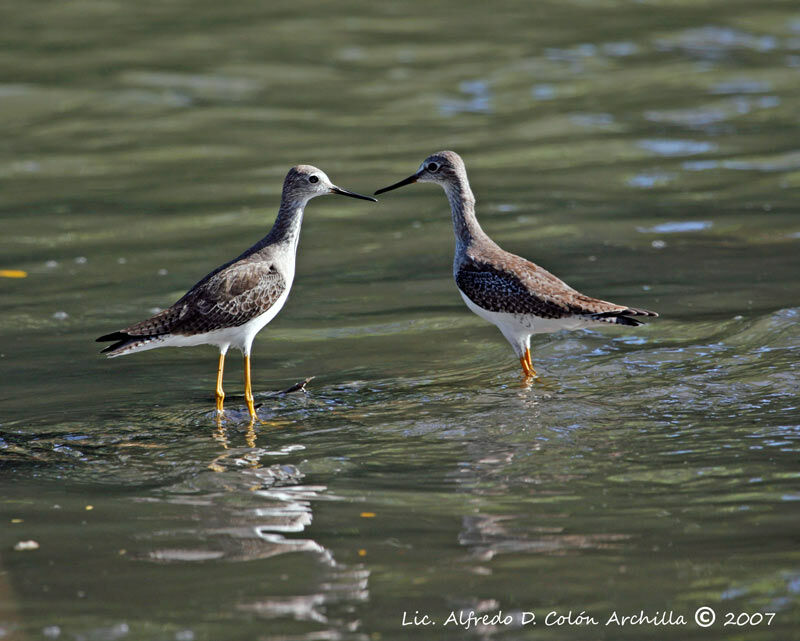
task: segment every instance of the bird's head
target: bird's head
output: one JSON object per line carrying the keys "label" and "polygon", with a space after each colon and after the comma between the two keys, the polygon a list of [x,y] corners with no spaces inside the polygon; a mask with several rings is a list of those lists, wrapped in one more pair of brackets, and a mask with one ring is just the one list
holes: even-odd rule
{"label": "bird's head", "polygon": [[283,196],[285,200],[305,203],[314,197],[331,194],[347,196],[376,202],[375,198],[366,196],[337,187],[322,170],[310,165],[297,165],[288,172],[283,185]]}
{"label": "bird's head", "polygon": [[445,190],[449,186],[466,180],[466,171],[463,161],[459,155],[452,151],[441,151],[428,156],[422,163],[416,173],[401,181],[376,191],[376,195],[410,184],[418,182],[431,182],[440,184]]}

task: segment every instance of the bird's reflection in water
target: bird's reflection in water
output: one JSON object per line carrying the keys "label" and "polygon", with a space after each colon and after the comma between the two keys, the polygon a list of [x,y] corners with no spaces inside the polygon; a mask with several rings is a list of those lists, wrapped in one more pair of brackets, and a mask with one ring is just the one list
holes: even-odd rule
{"label": "bird's reflection in water", "polygon": [[[296,465],[276,463],[264,466],[261,462],[286,456],[303,449],[303,445],[287,445],[275,450],[232,446],[224,431],[216,437],[224,437],[226,449],[209,464],[209,470],[165,489],[162,500],[176,507],[175,515],[185,525],[151,533],[147,538],[152,545],[140,558],[156,563],[219,562],[260,562],[271,558],[270,565],[259,564],[236,571],[242,583],[241,589],[232,592],[232,603],[220,604],[226,610],[231,608],[254,617],[270,619],[284,618],[327,625],[329,633],[338,634],[357,625],[351,605],[367,600],[369,572],[362,565],[348,566],[337,562],[331,551],[311,538],[299,536],[312,524],[314,502],[333,499],[324,485],[304,484],[304,475]],[[278,558],[288,553],[301,553],[310,557],[292,560],[290,565]],[[233,438],[248,441],[247,431],[229,429]],[[332,604],[345,604],[332,609]]]}
{"label": "bird's reflection in water", "polygon": [[[230,449],[231,442],[228,435],[228,429],[225,423],[224,417],[218,414],[216,417],[216,426],[212,434],[212,438],[216,441],[226,450]],[[247,447],[252,449],[256,448],[257,436],[254,423],[251,422],[245,427],[244,438]],[[215,471],[222,471],[223,467],[218,469],[213,461],[208,467]],[[255,460],[258,458],[250,456]]]}
{"label": "bird's reflection in water", "polygon": [[[273,418],[266,420],[258,416],[252,417],[240,411],[228,409],[224,414],[219,412],[206,413],[205,416],[214,420],[215,427],[211,434],[212,439],[216,440],[226,451],[231,445],[231,438],[228,431],[233,435],[243,431],[244,442],[248,448],[256,448],[258,436],[257,429],[261,431],[293,426],[295,422],[291,421]],[[274,393],[272,397],[284,397],[295,392],[299,391],[307,395],[305,385],[315,377],[310,377],[283,391]],[[256,408],[262,408],[261,403]]]}

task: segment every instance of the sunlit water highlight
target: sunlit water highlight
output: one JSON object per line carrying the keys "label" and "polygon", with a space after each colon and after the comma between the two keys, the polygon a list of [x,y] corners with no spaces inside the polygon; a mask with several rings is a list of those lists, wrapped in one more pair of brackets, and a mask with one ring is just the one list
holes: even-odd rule
{"label": "sunlit water highlight", "polygon": [[[730,627],[697,628],[692,615],[701,604],[732,612],[775,611],[773,625],[736,629],[747,639],[791,638],[800,623],[796,509],[800,498],[797,388],[800,158],[796,148],[800,18],[789,5],[730,4],[502,3],[488,15],[484,3],[386,5],[295,3],[291,9],[245,3],[43,4],[33,9],[12,0],[3,17],[3,132],[0,270],[26,276],[0,278],[0,365],[4,374],[0,410],[0,637],[19,639],[235,639],[294,640],[443,638],[731,638]],[[644,326],[535,337],[534,362],[544,382],[523,388],[514,357],[499,332],[465,310],[451,280],[452,234],[444,196],[430,185],[387,194],[373,211],[319,198],[307,210],[294,291],[285,310],[257,339],[253,362],[260,416],[270,423],[248,431],[237,357],[230,358],[226,380],[228,419],[218,427],[213,414],[214,350],[160,350],[108,362],[97,355],[93,338],[169,305],[202,275],[261,237],[272,222],[284,171],[297,162],[312,162],[345,186],[365,193],[408,175],[428,153],[451,146],[466,158],[482,224],[500,244],[541,264],[586,293],[659,311],[662,317]],[[691,620],[682,629],[520,627],[522,611],[674,612]],[[515,624],[468,631],[402,628],[402,612],[424,611],[441,620],[459,609],[512,614]],[[273,394],[313,375],[307,393]]]}

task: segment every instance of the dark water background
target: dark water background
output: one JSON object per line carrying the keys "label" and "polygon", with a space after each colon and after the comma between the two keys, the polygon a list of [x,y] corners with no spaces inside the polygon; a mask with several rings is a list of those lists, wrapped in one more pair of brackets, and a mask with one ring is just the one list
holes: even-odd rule
{"label": "dark water background", "polygon": [[[792,639],[800,626],[800,413],[797,399],[800,244],[800,8],[794,1],[451,3],[64,2],[5,0],[0,13],[0,269],[27,271],[27,278],[0,278],[0,639],[359,641],[395,639]],[[255,447],[236,420],[220,435],[210,414],[216,362],[214,349],[159,350],[107,362],[92,340],[171,303],[200,277],[262,237],[273,221],[283,175],[293,163],[314,163],[344,187],[366,193],[410,174],[429,152],[455,148],[466,159],[484,228],[506,248],[535,260],[587,294],[660,311],[662,317],[640,328],[556,334],[534,338],[534,363],[547,380],[531,389],[520,388],[517,361],[498,331],[466,310],[451,281],[452,231],[442,191],[426,184],[385,195],[379,205],[334,198],[314,200],[307,210],[294,290],[283,312],[256,340],[253,363],[256,397],[273,426],[259,428]],[[614,610],[621,614],[673,612],[686,626],[603,626]],[[442,626],[451,611],[513,614],[515,624],[470,628]],[[229,358],[226,385],[234,418],[244,411],[239,358]],[[726,612],[775,612],[771,625],[723,626]],[[548,611],[600,619],[597,627],[544,626]],[[439,623],[430,627],[402,626],[402,613],[418,610]],[[718,622],[704,630],[693,621],[697,607],[712,606]],[[313,374],[308,394],[269,395]],[[524,611],[536,613],[538,626],[517,625]],[[39,550],[14,550],[31,539]]]}

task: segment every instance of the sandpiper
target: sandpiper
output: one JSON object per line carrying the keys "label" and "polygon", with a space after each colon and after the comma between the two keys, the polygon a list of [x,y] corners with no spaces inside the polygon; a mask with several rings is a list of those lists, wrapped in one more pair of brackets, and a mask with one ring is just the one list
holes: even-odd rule
{"label": "sandpiper", "polygon": [[433,182],[442,186],[450,203],[456,243],[453,271],[455,282],[467,307],[477,315],[496,325],[511,345],[519,358],[526,380],[537,376],[530,357],[530,339],[533,334],[551,332],[563,329],[577,329],[593,323],[608,323],[631,326],[643,324],[633,316],[658,316],[655,312],[620,305],[583,295],[538,265],[501,249],[481,228],[475,215],[475,201],[461,156],[451,151],[442,151],[429,156],[414,174],[399,182],[376,191],[376,195],[416,182]]}
{"label": "sandpiper", "polygon": [[278,314],[288,298],[295,272],[295,260],[305,206],[313,197],[335,194],[377,202],[375,198],[348,191],[335,186],[324,172],[310,165],[297,165],[289,171],[284,181],[279,212],[270,233],[236,258],[212,271],[198,282],[176,303],[152,317],[121,330],[99,337],[98,342],[115,341],[102,351],[112,357],[168,346],[216,345],[219,349],[215,407],[220,415],[223,411],[224,392],[222,386],[225,355],[230,346],[241,350],[244,357],[245,399],[252,423],[256,418],[250,372],[250,352],[255,335]]}

